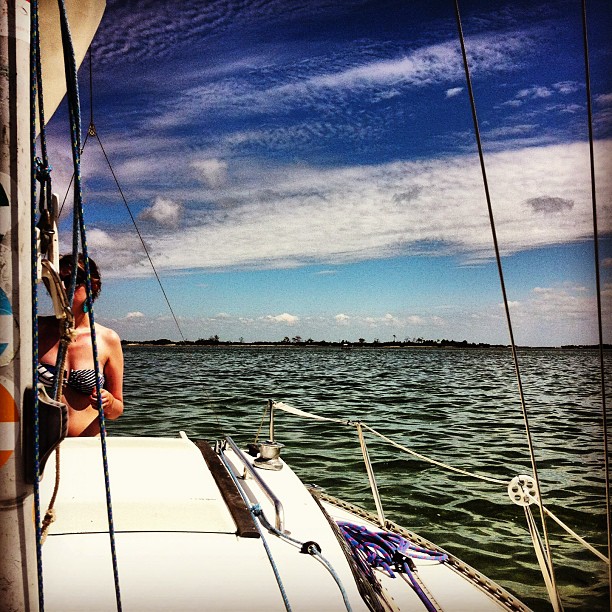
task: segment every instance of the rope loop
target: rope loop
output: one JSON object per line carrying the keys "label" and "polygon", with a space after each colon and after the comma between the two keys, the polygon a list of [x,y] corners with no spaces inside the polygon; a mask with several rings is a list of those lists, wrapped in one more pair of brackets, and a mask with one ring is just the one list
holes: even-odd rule
{"label": "rope loop", "polygon": [[45,183],[50,182],[51,178],[51,172],[53,168],[50,164],[44,162],[39,156],[34,159],[35,171],[35,175],[37,180],[41,183]]}

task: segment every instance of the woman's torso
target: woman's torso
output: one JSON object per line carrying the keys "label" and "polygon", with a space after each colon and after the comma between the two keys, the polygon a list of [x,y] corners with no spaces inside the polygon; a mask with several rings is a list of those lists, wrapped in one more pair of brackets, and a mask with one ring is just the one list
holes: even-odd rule
{"label": "woman's torso", "polygon": [[[65,369],[66,382],[63,386],[62,400],[68,408],[68,436],[96,435],[99,433],[98,412],[97,406],[92,406],[92,399],[91,395],[95,388],[95,376],[91,332],[88,326],[77,328],[75,338],[68,346],[66,354]],[[48,382],[54,379],[60,339],[58,321],[51,317],[41,320],[39,351],[39,364],[43,365],[46,371],[41,377],[39,368],[39,378],[46,376]],[[104,367],[108,359],[108,349],[104,340],[103,327],[96,323],[96,337],[101,385],[104,385]]]}

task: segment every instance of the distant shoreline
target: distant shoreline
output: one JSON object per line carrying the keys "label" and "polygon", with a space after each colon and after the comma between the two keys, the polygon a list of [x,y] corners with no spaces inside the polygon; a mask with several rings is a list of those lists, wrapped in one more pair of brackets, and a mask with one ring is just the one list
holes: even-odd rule
{"label": "distant shoreline", "polygon": [[[343,350],[378,349],[434,349],[438,350],[455,349],[509,349],[511,345],[480,343],[470,343],[466,341],[455,341],[393,342],[333,342],[321,341],[303,342],[267,341],[245,342],[221,341],[173,341],[165,339],[142,341],[122,340],[122,346],[127,347],[162,348],[191,348],[195,347],[216,348],[256,348],[267,349],[271,348],[305,350],[312,348],[323,348]],[[599,349],[599,345],[526,346],[516,345],[519,350],[595,350]],[[604,343],[603,350],[612,350],[612,345]]]}

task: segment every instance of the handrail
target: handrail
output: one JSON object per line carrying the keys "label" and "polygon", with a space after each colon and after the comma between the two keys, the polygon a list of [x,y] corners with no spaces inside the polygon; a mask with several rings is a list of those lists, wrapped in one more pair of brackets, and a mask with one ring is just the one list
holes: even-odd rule
{"label": "handrail", "polygon": [[274,506],[275,510],[275,526],[278,531],[284,532],[284,509],[282,503],[257,472],[244,454],[229,435],[224,438],[231,448],[244,465],[246,470],[265,494]]}

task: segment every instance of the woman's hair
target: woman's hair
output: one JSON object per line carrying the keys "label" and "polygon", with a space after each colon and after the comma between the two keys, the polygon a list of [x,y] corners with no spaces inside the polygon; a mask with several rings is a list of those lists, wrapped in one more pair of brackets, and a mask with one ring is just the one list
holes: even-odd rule
{"label": "woman's hair", "polygon": [[[89,264],[92,292],[92,300],[95,301],[100,293],[102,284],[98,266],[90,256],[89,259]],[[59,264],[59,274],[61,279],[67,286],[71,282],[73,257],[72,254],[67,254],[60,257]],[[82,253],[78,253],[78,265],[76,282],[77,286],[86,284],[85,260]]]}

